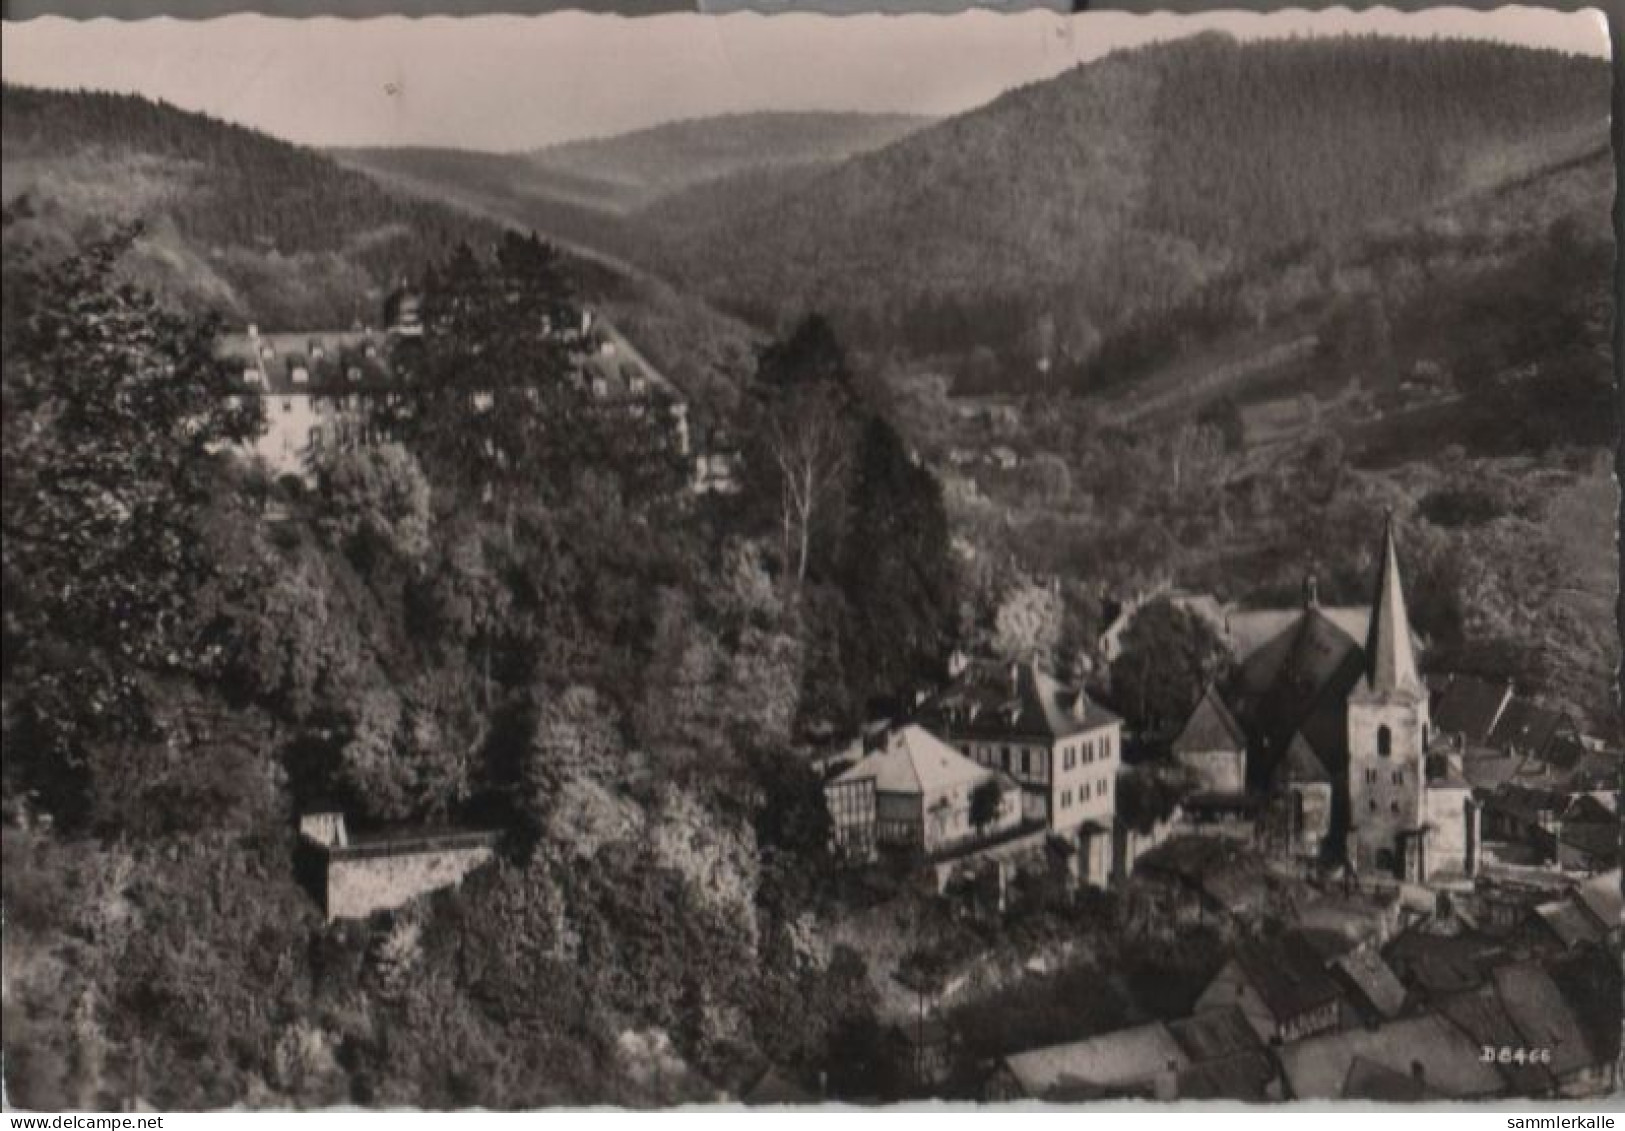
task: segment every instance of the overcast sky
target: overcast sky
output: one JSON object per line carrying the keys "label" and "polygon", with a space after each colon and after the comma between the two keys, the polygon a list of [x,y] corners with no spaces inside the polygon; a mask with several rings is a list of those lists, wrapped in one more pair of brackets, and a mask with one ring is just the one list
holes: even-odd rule
{"label": "overcast sky", "polygon": [[1607,56],[1608,42],[1602,15],[1512,8],[1483,13],[1454,8],[1404,15],[1388,12],[1209,13],[1198,16],[971,12],[953,16],[673,15],[632,19],[572,12],[546,16],[461,19],[278,20],[246,15],[202,22],[169,20],[73,22],[54,18],[7,24],[0,40],[0,70],[9,83],[136,92],[259,128],[286,139],[317,145],[446,145],[505,151],[615,133],[676,119],[759,109],[824,109],[949,114],[981,104],[1010,87],[1044,78],[1115,48],[1220,28],[1245,38],[1347,32],[1488,38]]}

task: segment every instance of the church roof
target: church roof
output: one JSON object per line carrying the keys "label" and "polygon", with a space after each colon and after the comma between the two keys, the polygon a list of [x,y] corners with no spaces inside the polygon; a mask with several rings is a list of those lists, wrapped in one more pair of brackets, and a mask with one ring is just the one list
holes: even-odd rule
{"label": "church roof", "polygon": [[1245,750],[1246,738],[1241,726],[1221,700],[1211,683],[1194,709],[1172,747],[1175,753],[1195,753]]}
{"label": "church roof", "polygon": [[1422,695],[1426,693],[1418,671],[1400,575],[1391,513],[1385,527],[1377,589],[1364,650],[1366,663],[1365,685],[1370,691],[1381,694],[1405,692]]}
{"label": "church roof", "polygon": [[1351,652],[1358,651],[1358,643],[1340,628],[1317,607],[1308,607],[1272,638],[1247,657],[1241,665],[1239,683],[1246,692],[1261,695],[1286,680],[1308,688],[1318,689],[1332,677]]}
{"label": "church roof", "polygon": [[1359,645],[1314,605],[1304,609],[1294,621],[1243,661],[1236,680],[1236,713],[1263,747],[1262,755],[1249,770],[1260,784],[1269,780],[1295,736],[1302,736],[1326,770],[1340,773],[1347,756],[1346,700],[1360,679],[1365,664]]}
{"label": "church roof", "polygon": [[1276,770],[1276,781],[1283,783],[1311,784],[1331,782],[1331,777],[1301,731],[1293,736],[1286,753]]}

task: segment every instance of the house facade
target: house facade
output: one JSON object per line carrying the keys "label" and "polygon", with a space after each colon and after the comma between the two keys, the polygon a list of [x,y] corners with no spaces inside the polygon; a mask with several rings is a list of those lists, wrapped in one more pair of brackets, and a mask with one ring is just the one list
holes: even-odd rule
{"label": "house facade", "polygon": [[[418,298],[399,291],[386,302],[386,329],[305,330],[271,333],[250,324],[244,332],[224,335],[217,344],[217,354],[234,369],[236,379],[228,396],[234,400],[257,398],[263,406],[264,431],[249,444],[249,454],[261,458],[274,475],[309,478],[313,461],[320,453],[389,440],[379,408],[397,403],[406,388],[389,361],[396,342],[423,336]],[[678,453],[691,458],[687,399],[613,326],[587,311],[579,324],[546,331],[568,348],[575,376],[597,404],[633,413],[657,410],[667,414]],[[728,493],[736,489],[736,460],[727,452],[706,453],[693,461],[691,488],[697,493]],[[481,412],[495,405],[492,391],[473,392],[473,407]]]}
{"label": "house facade", "polygon": [[1196,1015],[1215,1009],[1237,1009],[1263,1043],[1280,1046],[1338,1028],[1342,1010],[1340,989],[1311,948],[1291,936],[1281,940],[1243,944],[1222,968],[1196,1002]]}
{"label": "house facade", "polygon": [[923,728],[912,724],[885,735],[884,745],[839,774],[825,786],[826,804],[831,815],[835,847],[851,856],[864,859],[886,846],[915,850],[929,857],[1008,832],[1021,823],[1021,792],[1009,777],[971,761]]}
{"label": "house facade", "polygon": [[1008,775],[1020,786],[1026,819],[1044,822],[1057,835],[1076,834],[1086,826],[1109,832],[1115,816],[1116,778],[1121,756],[1121,720],[1078,689],[1062,684],[1036,664],[987,662],[966,665],[943,691],[926,701],[916,719],[979,765]]}

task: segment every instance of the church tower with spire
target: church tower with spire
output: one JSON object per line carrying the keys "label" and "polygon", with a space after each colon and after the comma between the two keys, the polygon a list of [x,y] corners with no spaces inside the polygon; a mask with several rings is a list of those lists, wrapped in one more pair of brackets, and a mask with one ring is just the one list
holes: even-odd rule
{"label": "church tower with spire", "polygon": [[1385,526],[1376,591],[1364,648],[1364,671],[1347,700],[1349,829],[1348,858],[1362,874],[1380,873],[1418,882],[1427,880],[1427,751],[1430,735],[1429,696],[1418,670],[1399,569],[1392,513]]}

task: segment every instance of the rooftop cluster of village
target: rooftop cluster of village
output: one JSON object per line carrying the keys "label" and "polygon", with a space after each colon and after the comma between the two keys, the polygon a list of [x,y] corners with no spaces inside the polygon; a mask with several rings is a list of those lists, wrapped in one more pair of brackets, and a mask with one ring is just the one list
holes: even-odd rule
{"label": "rooftop cluster of village", "polygon": [[[1032,663],[954,661],[953,678],[831,760],[825,792],[838,846],[856,867],[909,861],[939,892],[990,891],[999,909],[1020,874],[1061,870],[1076,887],[1106,887],[1148,902],[1168,924],[1218,921],[1234,934],[1233,954],[1184,1018],[1159,1019],[1067,1044],[1015,1053],[990,1069],[983,1085],[988,1098],[1468,1099],[1505,1095],[1592,1095],[1610,1088],[1619,1044],[1617,1001],[1599,996],[1620,938],[1616,753],[1506,686],[1463,675],[1422,676],[1390,519],[1369,608],[1322,609],[1310,582],[1301,609],[1222,616],[1212,600],[1183,593],[1172,598],[1210,611],[1237,654],[1236,678],[1206,691],[1171,746],[1187,785],[1163,812],[1125,812],[1117,803],[1121,783],[1152,768],[1125,763],[1123,721]],[[953,1058],[937,1016],[964,978],[947,972],[915,1027],[901,1026],[921,1088],[941,1084]]]}
{"label": "rooftop cluster of village", "polygon": [[[902,875],[919,889],[998,917],[1035,874],[1057,881],[1077,899],[1108,889],[1166,931],[1219,925],[1228,956],[1184,1015],[1154,1018],[1076,1041],[1014,1052],[981,1067],[975,1087],[984,1098],[1065,1101],[1119,1097],[1251,1100],[1330,1098],[1392,1101],[1598,1095],[1613,1087],[1619,1045],[1617,956],[1622,916],[1614,751],[1506,687],[1465,675],[1423,676],[1406,607],[1393,522],[1388,523],[1369,607],[1321,608],[1311,582],[1299,609],[1232,612],[1190,593],[1171,597],[1209,613],[1239,653],[1235,678],[1205,692],[1171,746],[1184,786],[1161,809],[1119,804],[1120,791],[1159,769],[1125,759],[1125,721],[1037,663],[954,656],[950,676],[819,763],[838,867]],[[494,857],[494,837],[472,832],[361,843],[346,836],[341,814],[308,813],[303,832],[330,918],[362,918],[452,883]],[[976,983],[987,954],[952,963],[919,989],[918,1017],[898,1019],[895,1036],[917,1094],[939,1094],[961,1068],[944,1015]],[[764,1102],[814,1101],[816,1096],[769,1070],[744,1098]]]}

